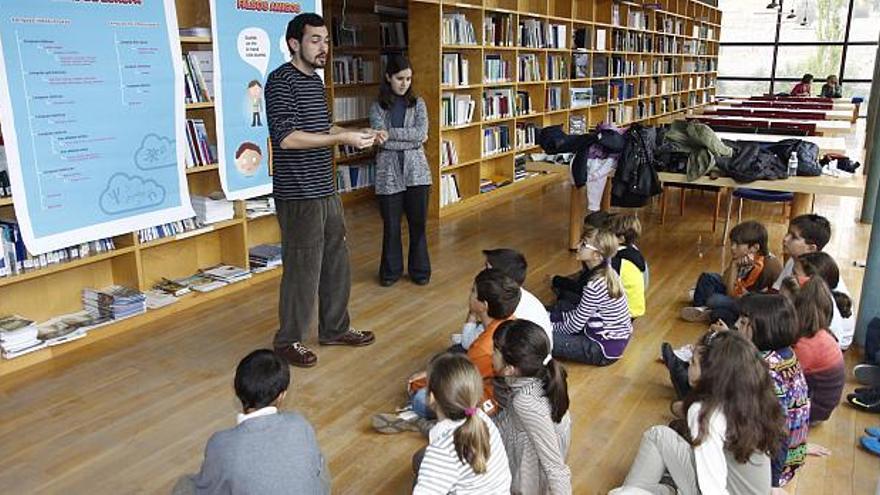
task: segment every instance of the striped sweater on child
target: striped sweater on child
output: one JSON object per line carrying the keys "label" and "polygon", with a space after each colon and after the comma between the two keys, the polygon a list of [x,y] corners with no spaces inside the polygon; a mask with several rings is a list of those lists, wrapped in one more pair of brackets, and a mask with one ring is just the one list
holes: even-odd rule
{"label": "striped sweater on child", "polygon": [[[610,297],[604,277],[591,279],[584,287],[580,301],[574,310],[563,312],[556,317],[552,314],[553,327],[555,333],[574,335],[580,333],[585,333],[586,337],[596,342],[602,348],[603,354],[607,359],[618,359],[622,356],[632,334],[633,326],[625,294],[615,299]],[[613,276],[618,276],[615,272]]]}

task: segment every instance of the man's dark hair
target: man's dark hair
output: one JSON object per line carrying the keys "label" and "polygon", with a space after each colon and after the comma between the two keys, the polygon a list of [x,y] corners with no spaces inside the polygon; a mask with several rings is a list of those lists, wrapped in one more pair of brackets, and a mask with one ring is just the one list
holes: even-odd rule
{"label": "man's dark hair", "polygon": [[253,87],[258,87],[262,88],[262,84],[257,80],[251,80],[248,85],[248,89],[252,88]]}
{"label": "man's dark hair", "polygon": [[519,285],[523,286],[527,273],[527,261],[523,254],[516,250],[507,248],[482,250],[489,265],[492,268],[499,270],[512,279]]}
{"label": "man's dark hair", "polygon": [[768,233],[765,227],[760,223],[756,221],[745,221],[735,226],[731,231],[729,235],[730,240],[738,244],[744,244],[750,247],[754,245],[758,245],[758,253],[765,256],[769,254],[768,243]]}
{"label": "man's dark hair", "polygon": [[319,27],[325,26],[324,20],[320,15],[313,13],[303,13],[296,16],[288,23],[286,31],[286,40],[294,39],[301,43],[302,43],[306,26]]}
{"label": "man's dark hair", "polygon": [[806,214],[795,217],[790,221],[790,225],[797,228],[801,237],[804,239],[807,244],[814,244],[819,251],[824,249],[831,237],[831,224],[825,217],[815,214]]}
{"label": "man's dark hair", "polygon": [[248,354],[237,366],[234,381],[235,392],[245,410],[255,410],[269,406],[277,399],[280,394],[288,389],[290,378],[290,371],[288,365],[283,358],[271,350],[267,349],[259,349]]}
{"label": "man's dark hair", "polygon": [[487,304],[488,308],[487,312],[489,316],[495,319],[506,319],[512,315],[520,301],[521,293],[519,285],[502,271],[494,268],[489,268],[481,271],[475,278],[477,299]]}

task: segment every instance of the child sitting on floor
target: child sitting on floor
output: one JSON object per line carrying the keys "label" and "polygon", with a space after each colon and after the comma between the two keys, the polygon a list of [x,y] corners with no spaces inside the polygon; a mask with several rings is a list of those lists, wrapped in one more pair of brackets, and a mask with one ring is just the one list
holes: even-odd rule
{"label": "child sitting on floor", "polygon": [[[494,373],[492,365],[493,345],[493,335],[498,326],[504,321],[511,318],[520,300],[521,294],[519,285],[509,277],[497,269],[485,269],[476,276],[469,299],[470,313],[486,328],[474,341],[467,351],[467,355],[477,368],[484,380],[484,399],[481,406],[487,414],[494,415],[497,407],[495,400],[493,383]],[[427,374],[423,371],[410,376],[407,386],[410,397],[408,406],[400,413],[384,413],[373,416],[372,420],[373,428],[382,433],[397,433],[405,431],[424,431],[431,425],[423,420],[436,418],[428,403]]]}
{"label": "child sitting on floor", "polygon": [[550,318],[554,326],[553,357],[601,366],[612,364],[621,357],[630,339],[633,329],[626,298],[619,277],[610,264],[618,249],[617,239],[612,233],[591,228],[586,228],[580,244],[577,256],[590,270],[582,295],[576,307],[569,310],[559,307],[551,309]]}
{"label": "child sitting on floor", "polygon": [[612,267],[620,276],[624,291],[626,295],[631,317],[635,319],[645,314],[646,308],[646,301],[645,297],[648,283],[648,270],[647,263],[637,245],[642,229],[641,224],[635,214],[617,214],[609,219],[609,230],[617,236],[619,247],[617,252],[612,259]]}
{"label": "child sitting on floor", "polygon": [[413,495],[460,493],[495,495],[506,495],[510,493],[511,475],[504,445],[498,430],[490,418],[480,408],[483,395],[482,378],[472,363],[463,354],[445,353],[432,360],[427,373],[427,389],[440,421],[430,429],[428,446],[414,456],[413,465],[417,475]]}
{"label": "child sitting on floor", "polygon": [[[829,242],[832,234],[830,222],[824,217],[814,214],[805,214],[793,218],[790,222],[788,230],[783,240],[783,252],[788,258],[779,276],[773,286],[776,291],[780,290],[782,280],[793,275],[795,258],[810,252],[821,252]],[[852,315],[846,316],[841,314],[836,304],[835,306],[829,330],[835,335],[840,344],[841,349],[846,350],[851,344],[855,327],[855,319]],[[826,278],[826,282],[833,292],[848,295],[848,290],[842,276],[835,282]]]}
{"label": "child sitting on floor", "polygon": [[571,494],[571,471],[565,462],[571,439],[571,424],[566,372],[562,364],[551,358],[549,342],[541,329],[532,322],[520,319],[503,322],[495,332],[493,364],[496,376],[503,377],[511,392],[507,406],[495,418],[506,448],[513,478],[511,492],[519,494]]}
{"label": "child sitting on floor", "polygon": [[[579,271],[569,275],[555,275],[551,281],[551,289],[557,297],[557,307],[561,309],[572,309],[577,306],[584,288],[588,281],[590,272],[589,268],[581,261],[581,268]],[[616,215],[602,210],[588,213],[584,218],[583,230],[591,229],[608,230],[611,219]]]}
{"label": "child sitting on floor", "polygon": [[235,392],[242,405],[242,413],[238,414],[236,427],[215,433],[208,441],[201,470],[197,475],[182,478],[174,488],[173,494],[197,493],[202,494],[243,494],[247,493],[274,494],[305,493],[330,494],[330,485],[327,470],[313,428],[305,418],[294,412],[277,412],[285,397],[290,381],[289,365],[279,356],[268,348],[251,352],[239,363],[235,373],[234,384]]}
{"label": "child sitting on floor", "polygon": [[[544,306],[538,298],[524,288],[527,270],[527,264],[525,256],[517,250],[505,248],[483,250],[485,258],[485,267],[499,270],[512,279],[520,286],[521,294],[520,301],[513,313],[514,318],[529,320],[539,325],[545,332],[548,338],[552,340],[552,326]],[[470,311],[462,330],[460,338],[460,350],[454,347],[449,350],[455,352],[465,352],[482,332],[484,327],[481,321]]]}
{"label": "child sitting on floor", "polygon": [[[765,495],[771,491],[771,457],[777,453],[786,433],[783,412],[774,394],[774,385],[754,346],[744,336],[729,331],[709,331],[695,346],[688,374],[692,387],[680,409],[687,422],[681,432],[664,425],[653,426],[644,433],[640,447],[622,487],[611,491],[611,495],[660,493],[703,494],[738,494]],[[675,487],[660,482],[664,474],[670,478]]]}
{"label": "child sitting on floor", "polygon": [[700,275],[693,293],[692,300],[693,305],[682,309],[681,316],[684,320],[694,322],[712,322],[721,319],[730,327],[737,319],[737,299],[749,293],[757,293],[769,288],[780,272],[782,267],[778,259],[770,254],[768,248],[768,233],[763,225],[755,221],[746,221],[735,226],[729,234],[731,259],[723,274],[705,272]]}

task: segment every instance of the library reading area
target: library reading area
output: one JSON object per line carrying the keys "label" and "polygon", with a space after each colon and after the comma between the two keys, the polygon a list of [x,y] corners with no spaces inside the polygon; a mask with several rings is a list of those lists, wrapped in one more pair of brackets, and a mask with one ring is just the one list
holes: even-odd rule
{"label": "library reading area", "polygon": [[2,493],[330,494],[880,494],[880,229],[880,145],[880,0],[0,0],[0,400],[0,442],[7,453],[0,474]]}

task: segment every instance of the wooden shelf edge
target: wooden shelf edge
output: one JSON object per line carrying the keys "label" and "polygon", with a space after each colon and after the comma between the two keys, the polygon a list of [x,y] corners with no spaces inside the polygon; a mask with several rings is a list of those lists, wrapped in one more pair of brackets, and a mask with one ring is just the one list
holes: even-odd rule
{"label": "wooden shelf edge", "polygon": [[208,44],[212,43],[212,37],[208,36],[204,37],[200,36],[180,36],[181,43],[192,44]]}
{"label": "wooden shelf edge", "polygon": [[521,180],[489,192],[465,198],[458,202],[440,208],[440,215],[441,219],[451,216],[476,211],[477,206],[502,199],[513,193],[521,193],[527,190],[547,185],[567,179],[567,174],[563,173],[551,173],[553,172]]}
{"label": "wooden shelf edge", "polygon": [[235,218],[210,224],[200,228],[161,238],[138,244],[139,250],[148,249],[177,241],[200,236],[212,232],[221,230],[233,226],[238,225],[244,222],[244,218]]}
{"label": "wooden shelf edge", "polygon": [[43,268],[37,269],[13,276],[9,276],[0,278],[0,287],[11,285],[29,280],[46,276],[59,272],[68,270],[107,260],[133,252],[135,248],[132,245],[127,247],[121,247],[113,250],[66,262],[50,265]]}
{"label": "wooden shelf edge", "polygon": [[214,102],[197,102],[195,103],[186,103],[186,109],[188,110],[203,109],[214,108]]}
{"label": "wooden shelf edge", "polygon": [[12,205],[13,203],[13,199],[10,195],[9,197],[4,197],[0,198],[0,206]]}
{"label": "wooden shelf edge", "polygon": [[213,163],[215,164],[201,165],[202,166],[197,165],[186,169],[186,174],[188,175],[201,173],[219,169],[219,164]]}

